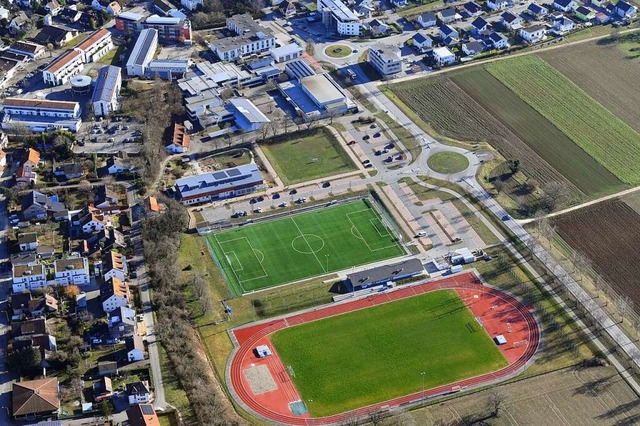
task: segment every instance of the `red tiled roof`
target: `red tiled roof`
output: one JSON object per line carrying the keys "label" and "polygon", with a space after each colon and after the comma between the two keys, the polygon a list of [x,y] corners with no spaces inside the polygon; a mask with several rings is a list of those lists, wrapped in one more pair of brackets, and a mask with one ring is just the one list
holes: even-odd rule
{"label": "red tiled roof", "polygon": [[69,50],[61,55],[57,58],[44,69],[44,71],[52,72],[52,73],[57,71],[70,62],[76,58],[82,53],[76,50]]}
{"label": "red tiled roof", "polygon": [[47,413],[52,412],[60,408],[60,404],[58,386],[58,381],[55,377],[42,379],[13,383],[13,412],[14,416],[21,416],[30,414]]}
{"label": "red tiled roof", "polygon": [[77,44],[76,48],[85,51],[91,47],[91,46],[109,33],[108,29],[102,29],[95,31],[91,34],[83,41],[78,45]]}
{"label": "red tiled roof", "polygon": [[21,107],[44,108],[48,108],[65,109],[74,110],[77,104],[76,102],[66,101],[54,101],[39,99],[13,98],[6,98],[3,102],[3,106]]}

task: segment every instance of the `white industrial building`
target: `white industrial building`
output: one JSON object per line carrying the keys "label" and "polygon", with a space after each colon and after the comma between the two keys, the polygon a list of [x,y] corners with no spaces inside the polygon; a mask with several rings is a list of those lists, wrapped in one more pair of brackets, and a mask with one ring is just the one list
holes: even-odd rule
{"label": "white industrial building", "polygon": [[46,67],[42,73],[45,84],[51,85],[55,86],[65,84],[72,78],[81,72],[84,68],[84,64],[82,52],[79,50],[68,50],[57,58]]}
{"label": "white industrial building", "polygon": [[317,0],[317,11],[321,14],[323,23],[328,29],[341,35],[352,36],[360,36],[362,31],[362,24],[359,16],[340,0]]}
{"label": "white industrial building", "polygon": [[368,59],[370,64],[381,74],[385,76],[396,74],[402,70],[402,62],[399,49],[378,43],[370,47],[368,51]]}
{"label": "white industrial building", "polygon": [[228,61],[232,61],[250,55],[267,51],[275,47],[275,37],[269,29],[263,27],[248,14],[241,14],[227,18],[227,28],[238,35],[216,40],[211,43],[210,47],[213,53],[217,55],[221,60]]}
{"label": "white industrial building", "polygon": [[95,116],[101,117],[106,116],[119,109],[119,95],[122,81],[121,72],[121,68],[109,65],[100,69],[97,79],[91,102]]}
{"label": "white industrial building", "polygon": [[274,61],[278,63],[290,61],[301,57],[303,53],[303,49],[296,43],[292,43],[283,46],[271,49],[270,53],[274,60]]}
{"label": "white industrial building", "polygon": [[154,29],[143,29],[140,33],[132,51],[126,64],[127,72],[128,76],[137,76],[141,77],[145,75],[148,69],[148,65],[153,59],[158,43],[158,32]]}
{"label": "white industrial building", "polygon": [[227,109],[233,113],[236,127],[244,132],[249,132],[261,129],[265,125],[271,121],[249,100],[244,98],[233,98],[228,102]]}
{"label": "white industrial building", "polygon": [[78,130],[82,122],[79,102],[57,101],[36,99],[16,98],[5,98],[2,105],[3,112],[2,123],[2,128],[6,129],[16,125],[21,126],[25,126],[33,131],[40,132],[57,129],[69,130],[74,132]]}
{"label": "white industrial building", "polygon": [[175,78],[183,78],[191,65],[191,59],[157,59],[149,62],[147,74],[151,76],[157,75],[162,78],[169,80]]}
{"label": "white industrial building", "polygon": [[356,108],[356,106],[347,96],[341,87],[332,79],[330,74],[320,74],[306,75],[300,78],[279,84],[278,88],[288,101],[294,106],[296,113],[307,121],[332,115],[339,115]]}

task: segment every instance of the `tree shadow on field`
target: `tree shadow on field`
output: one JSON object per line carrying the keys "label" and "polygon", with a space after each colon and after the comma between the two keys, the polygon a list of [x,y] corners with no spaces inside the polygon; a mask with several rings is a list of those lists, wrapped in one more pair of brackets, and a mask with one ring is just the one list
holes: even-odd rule
{"label": "tree shadow on field", "polygon": [[[617,417],[623,415],[628,412],[637,408],[640,406],[640,399],[636,399],[636,400],[626,403],[617,406],[609,410],[603,414],[597,417],[600,419],[609,419]],[[636,414],[631,417],[636,419],[640,418],[640,414]],[[636,423],[627,423],[630,424],[638,424]],[[615,423],[618,424],[623,424],[621,423]]]}
{"label": "tree shadow on field", "polygon": [[599,393],[603,392],[609,389],[615,382],[611,380],[612,376],[608,377],[605,377],[587,382],[578,387],[574,391],[574,395],[583,395],[588,396],[597,397]]}

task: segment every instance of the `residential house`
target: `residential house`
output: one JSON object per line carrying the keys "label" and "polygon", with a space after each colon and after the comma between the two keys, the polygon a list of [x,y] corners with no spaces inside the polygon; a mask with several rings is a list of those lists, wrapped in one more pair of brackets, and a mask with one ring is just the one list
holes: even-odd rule
{"label": "residential house", "polygon": [[86,206],[71,217],[71,222],[72,226],[80,228],[84,235],[90,234],[97,232],[102,231],[106,225],[106,222],[103,214],[97,209],[91,206]]}
{"label": "residential house", "polygon": [[59,47],[68,42],[78,33],[75,31],[70,31],[66,29],[50,25],[45,25],[40,31],[33,39],[37,43],[45,46],[49,44]]}
{"label": "residential house", "polygon": [[519,16],[509,11],[504,11],[501,16],[501,21],[502,25],[510,31],[514,31],[518,30],[522,27],[523,19]]}
{"label": "residential house", "polygon": [[36,335],[45,334],[47,333],[47,329],[46,320],[43,318],[34,319],[25,321],[17,321],[11,323],[11,338],[14,339]]}
{"label": "residential house", "polygon": [[499,49],[499,50],[508,48],[509,47],[508,40],[503,34],[497,32],[493,32],[488,35],[488,39],[489,43],[493,49]]}
{"label": "residential house", "polygon": [[379,43],[371,46],[368,51],[368,61],[381,75],[386,76],[396,74],[402,70],[402,63],[399,49]]}
{"label": "residential house", "polygon": [[[74,48],[82,53],[82,59],[84,63],[96,62],[103,57],[114,48],[112,36],[109,30],[103,28],[93,32]],[[95,85],[99,85],[99,80]],[[99,74],[98,79],[101,78]]]}
{"label": "residential house", "polygon": [[104,400],[109,399],[113,396],[113,388],[111,378],[104,375],[101,379],[94,383],[92,387],[93,393],[94,402],[98,403]]}
{"label": "residential house", "polygon": [[9,46],[8,52],[10,52],[22,54],[26,55],[31,59],[36,59],[42,56],[46,51],[45,47],[36,43],[25,41],[18,41]]}
{"label": "residential house", "polygon": [[50,356],[51,353],[57,351],[57,344],[55,336],[53,336],[45,332],[42,333],[28,334],[18,337],[19,338],[14,337],[13,341],[11,342],[12,350],[19,351],[29,348],[37,349],[40,353],[41,357],[41,366],[45,368],[48,364],[47,360]]}
{"label": "residential house", "polygon": [[459,40],[459,35],[458,31],[454,28],[448,25],[442,25],[439,27],[439,31],[438,36],[441,41],[443,41],[448,38],[457,40],[458,38]]}
{"label": "residential house", "polygon": [[66,213],[67,210],[65,204],[57,201],[57,197],[50,197],[39,192],[35,191],[30,191],[22,198],[21,205],[21,212],[25,220],[46,220],[49,214],[56,215],[60,213]]}
{"label": "residential house", "polygon": [[486,4],[488,8],[494,11],[504,9],[508,7],[509,5],[509,1],[507,0],[488,0]]}
{"label": "residential house", "polygon": [[31,183],[35,183],[37,179],[37,174],[36,170],[41,159],[40,153],[36,150],[31,148],[29,148],[24,151],[23,160],[19,166],[16,172],[16,183],[22,183],[28,185]]}
{"label": "residential house", "polygon": [[129,422],[128,425],[131,426],[161,426],[159,421],[153,405],[151,404],[136,404],[126,410],[127,417]]}
{"label": "residential house", "polygon": [[111,312],[122,307],[129,306],[131,299],[129,287],[127,283],[115,277],[113,277],[105,281],[100,288],[100,294],[102,306],[105,313]]}
{"label": "residential house", "polygon": [[29,18],[24,11],[19,11],[9,23],[9,32],[12,34],[17,34],[21,33],[25,31],[27,27],[26,27],[30,22]]}
{"label": "residential house", "polygon": [[391,2],[396,8],[405,6],[408,4],[408,0],[391,0]]}
{"label": "residential house", "polygon": [[33,299],[30,291],[26,291],[21,293],[15,293],[10,296],[10,303],[12,314],[12,321],[19,321],[23,316],[28,317],[39,317],[43,316],[48,312],[57,312],[59,307],[58,302],[54,297],[48,294],[43,295]]}
{"label": "residential house", "polygon": [[478,34],[487,31],[491,28],[490,24],[483,18],[481,17],[477,17],[471,24],[471,32]]}
{"label": "residential house", "polygon": [[0,20],[4,20],[9,21],[9,19],[10,13],[9,15],[9,10],[3,7],[0,7]]}
{"label": "residential house", "polygon": [[82,164],[78,163],[68,163],[66,164],[59,165],[53,170],[54,175],[63,178],[67,180],[77,179],[82,178],[85,174]]}
{"label": "residential house", "polygon": [[101,250],[111,250],[115,248],[125,248],[126,246],[125,238],[123,233],[111,227],[102,230],[97,233],[92,235],[86,240],[89,245],[96,247],[94,251]]}
{"label": "residential house", "polygon": [[12,266],[32,266],[38,264],[37,255],[35,252],[19,252],[21,253],[10,254],[10,261]]}
{"label": "residential house", "polygon": [[21,252],[30,251],[36,250],[38,246],[38,239],[36,233],[20,233],[17,238],[18,245]]}
{"label": "residential house", "polygon": [[608,23],[611,19],[611,17],[607,14],[603,12],[597,12],[595,17],[594,20],[595,22],[599,24],[603,24]]}
{"label": "residential house", "polygon": [[174,154],[188,152],[190,145],[190,137],[184,125],[178,123],[174,123],[174,129],[171,143],[165,146],[166,150]]}
{"label": "residential house", "polygon": [[96,193],[94,199],[94,206],[99,209],[105,211],[119,211],[120,209],[118,196],[116,192],[110,189],[105,186],[101,186],[97,188]]}
{"label": "residential house", "polygon": [[434,26],[437,24],[437,19],[435,13],[431,12],[420,14],[417,20],[418,24],[423,28],[426,28]]}
{"label": "residential house", "polygon": [[87,258],[76,256],[65,259],[56,260],[54,263],[54,280],[58,283],[66,286],[72,284],[82,286],[90,283],[90,278]]}
{"label": "residential house", "polygon": [[120,158],[114,156],[107,159],[106,165],[106,169],[109,174],[118,174],[130,171],[131,169],[128,164]]}
{"label": "residential house", "polygon": [[522,28],[519,33],[521,37],[526,43],[531,44],[537,43],[541,41],[545,38],[546,31],[546,27],[542,25],[535,25],[524,28]]}
{"label": "residential house", "polygon": [[540,5],[536,3],[530,3],[527,8],[527,13],[533,17],[539,19],[545,17],[549,12],[548,8],[544,6]]}
{"label": "residential house", "polygon": [[75,9],[68,7],[63,8],[58,15],[58,18],[69,23],[75,23],[79,21],[82,16],[82,12]]}
{"label": "residential house", "polygon": [[138,382],[130,383],[126,385],[126,392],[128,395],[129,405],[142,404],[147,403],[151,400],[150,393],[148,384],[145,380],[145,382]]}
{"label": "residential house", "polygon": [[590,21],[596,17],[596,12],[589,8],[584,6],[580,6],[576,8],[574,12],[576,17],[582,21],[586,22]]}
{"label": "residential house", "polygon": [[441,67],[449,65],[454,64],[456,60],[456,58],[454,54],[449,48],[445,47],[438,47],[433,49],[432,54],[433,52],[433,58],[437,65]]}
{"label": "residential house", "polygon": [[433,39],[428,35],[420,32],[416,32],[412,38],[411,37],[413,47],[422,52],[433,47]]}
{"label": "residential house", "polygon": [[171,16],[171,14],[176,12],[177,8],[167,0],[153,0],[152,4],[153,12],[157,13],[161,16]]}
{"label": "residential house", "polygon": [[[143,361],[145,352],[144,349],[144,345],[142,337],[136,335],[125,338],[125,349],[127,356],[128,361],[130,362]],[[148,402],[146,401],[135,401],[138,402]]]}
{"label": "residential house", "polygon": [[465,13],[469,17],[476,17],[482,14],[483,12],[482,7],[476,3],[472,1],[463,4],[463,8]]}
{"label": "residential house", "polygon": [[165,207],[164,205],[159,203],[156,197],[152,196],[150,196],[147,201],[148,215],[151,216],[156,216],[164,211]]}
{"label": "residential house", "polygon": [[563,35],[575,29],[575,23],[570,19],[564,16],[560,17],[562,18],[556,19],[553,23],[553,32],[559,35]]}
{"label": "residential house", "polygon": [[60,409],[59,381],[54,377],[34,380],[17,382],[12,384],[12,413],[14,418],[32,418],[38,416],[49,416],[57,414]]}
{"label": "residential house", "polygon": [[117,363],[116,361],[98,361],[98,375],[101,376],[109,376],[116,375],[118,374],[118,370]]}
{"label": "residential house", "polygon": [[11,320],[14,321],[20,320],[23,315],[28,315],[29,311],[29,303],[31,300],[31,293],[28,291],[24,291],[26,292],[14,293],[9,297],[9,303],[11,310]]}
{"label": "residential house", "polygon": [[293,17],[297,14],[297,2],[295,1],[283,1],[280,6],[280,10],[283,15],[286,19],[289,19]]}
{"label": "residential house", "polygon": [[120,307],[115,309],[107,314],[108,318],[109,336],[114,339],[121,339],[136,334],[137,328],[136,314],[135,310],[125,306]]}
{"label": "residential house", "polygon": [[485,50],[485,46],[482,42],[476,41],[470,41],[472,42],[463,43],[462,45],[462,49],[463,51],[467,56],[472,57],[477,55],[481,53]]}
{"label": "residential house", "polygon": [[6,153],[2,150],[0,148],[0,175],[1,175],[7,163],[7,157]]}
{"label": "residential house", "polygon": [[27,290],[34,290],[46,287],[46,271],[43,265],[38,264],[30,265],[16,265],[14,264],[12,268],[12,289],[15,294]]}
{"label": "residential house", "polygon": [[61,5],[59,4],[57,0],[49,0],[51,1],[47,2],[44,8],[52,15],[50,16],[57,16],[62,9]]}
{"label": "residential house", "polygon": [[81,72],[84,68],[84,64],[82,51],[73,49],[74,50],[69,50],[59,56],[46,67],[43,69],[42,74],[43,80],[46,84],[54,86],[65,84]]}
{"label": "residential house", "polygon": [[554,0],[553,7],[555,9],[564,12],[572,12],[576,6],[576,5],[575,1],[571,0]]}
{"label": "residential house", "polygon": [[461,15],[457,13],[457,11],[453,8],[448,8],[450,9],[445,9],[438,12],[437,16],[441,23],[445,24],[449,24],[459,20],[462,19]]}
{"label": "residential house", "polygon": [[390,26],[383,22],[377,19],[374,19],[367,24],[371,33],[374,37],[386,35],[389,30],[390,30]]}
{"label": "residential house", "polygon": [[112,278],[117,278],[121,281],[124,282],[128,273],[128,269],[126,259],[124,255],[112,250],[111,251],[104,253],[102,261],[102,272],[104,281],[107,281]]}
{"label": "residential house", "polygon": [[616,3],[615,7],[615,11],[618,16],[622,18],[628,19],[633,18],[637,15],[637,7],[629,3],[624,0],[621,0]]}

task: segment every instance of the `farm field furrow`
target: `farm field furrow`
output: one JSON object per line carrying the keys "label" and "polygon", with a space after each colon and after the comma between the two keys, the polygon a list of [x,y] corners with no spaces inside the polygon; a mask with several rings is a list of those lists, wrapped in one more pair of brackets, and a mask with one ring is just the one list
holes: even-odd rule
{"label": "farm field furrow", "polygon": [[619,292],[631,298],[637,310],[640,305],[640,288],[637,278],[640,274],[640,264],[637,250],[640,239],[640,215],[624,202],[620,200],[614,200],[587,207],[561,216],[553,221],[560,236],[573,249],[583,253],[591,260],[594,270]]}
{"label": "farm field furrow", "polygon": [[474,67],[454,75],[451,80],[488,111],[497,119],[501,121],[516,135],[530,146],[539,156],[545,160],[556,170],[561,173],[583,192],[591,196],[597,196],[623,189],[624,185],[619,179],[596,161],[544,117],[483,68]]}
{"label": "farm field furrow", "polygon": [[541,114],[596,160],[624,182],[630,184],[640,184],[640,171],[637,166],[640,162],[640,135],[625,123],[588,95],[575,84],[539,57],[525,56],[494,62],[487,65],[486,69],[494,76]]}
{"label": "farm field furrow", "polygon": [[597,43],[577,44],[568,49],[558,49],[539,54],[539,56],[571,80],[583,90],[634,129],[640,133],[640,109],[638,105],[638,99],[640,92],[640,60],[629,60],[624,52],[614,45],[604,45]]}

